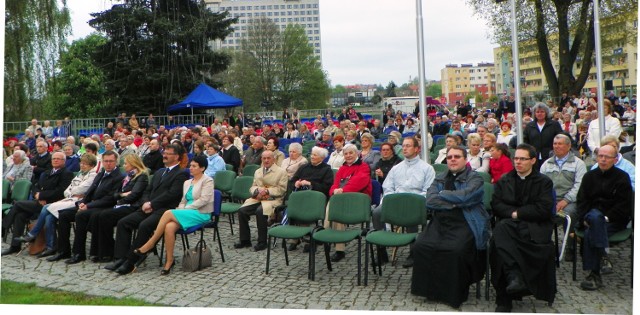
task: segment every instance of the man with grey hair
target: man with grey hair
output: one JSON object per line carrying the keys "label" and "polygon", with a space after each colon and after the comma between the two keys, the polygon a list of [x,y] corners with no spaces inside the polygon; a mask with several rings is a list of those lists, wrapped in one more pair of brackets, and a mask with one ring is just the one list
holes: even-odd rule
{"label": "man with grey hair", "polygon": [[260,251],[267,248],[267,234],[268,218],[272,217],[275,213],[275,208],[281,205],[287,190],[288,177],[286,171],[275,164],[274,152],[266,149],[261,155],[262,165],[255,173],[252,187],[250,189],[252,196],[246,200],[238,212],[240,233],[238,243],[234,244],[234,248],[238,249],[251,246],[249,223],[250,216],[255,215],[257,224],[258,236],[258,243],[252,248],[256,251]]}
{"label": "man with grey hair", "polygon": [[26,154],[23,150],[15,150],[12,156],[13,162],[4,172],[4,179],[7,179],[12,185],[18,180],[31,180],[32,176],[33,169],[30,164]]}
{"label": "man with grey hair", "polygon": [[66,170],[65,165],[65,154],[61,152],[55,152],[50,160],[51,165],[34,183],[32,188],[33,196],[33,200],[26,200],[18,201],[13,205],[4,219],[2,224],[2,235],[5,236],[9,228],[12,227],[13,233],[13,237],[10,247],[2,251],[2,256],[19,252],[21,247],[21,243],[18,238],[24,234],[26,225],[32,217],[40,213],[43,206],[49,203],[55,202],[64,198],[64,192],[71,182],[74,176],[70,171]]}
{"label": "man with grey hair", "polygon": [[[556,193],[556,213],[568,215],[571,219],[572,225],[577,222],[577,215],[576,200],[578,191],[582,182],[582,178],[587,171],[585,163],[574,154],[571,150],[571,139],[565,134],[559,134],[554,137],[553,146],[553,155],[543,163],[540,169],[540,173],[545,175],[551,179]],[[572,243],[569,241],[569,248],[565,253],[565,261],[572,261],[575,257],[573,256]],[[565,229],[573,230],[573,226],[565,226]]]}
{"label": "man with grey hair", "polygon": [[246,164],[254,164],[261,165],[261,160],[262,152],[264,151],[264,147],[266,143],[265,139],[261,136],[255,136],[253,140],[252,145],[245,151],[241,161],[243,169]]}
{"label": "man with grey hair", "polygon": [[35,145],[36,149],[36,154],[30,159],[30,163],[33,168],[32,176],[31,180],[32,184],[37,183],[40,178],[41,174],[51,169],[51,159],[52,155],[48,151],[48,143],[43,140],[38,140]]}

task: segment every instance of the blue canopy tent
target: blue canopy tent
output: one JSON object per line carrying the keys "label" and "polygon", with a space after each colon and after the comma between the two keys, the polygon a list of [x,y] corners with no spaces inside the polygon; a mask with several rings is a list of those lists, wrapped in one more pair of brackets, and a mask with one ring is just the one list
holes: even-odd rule
{"label": "blue canopy tent", "polygon": [[226,94],[211,87],[204,83],[200,83],[183,101],[167,108],[167,112],[178,112],[190,108],[193,117],[193,109],[206,109],[221,108],[242,106],[243,102],[242,100]]}

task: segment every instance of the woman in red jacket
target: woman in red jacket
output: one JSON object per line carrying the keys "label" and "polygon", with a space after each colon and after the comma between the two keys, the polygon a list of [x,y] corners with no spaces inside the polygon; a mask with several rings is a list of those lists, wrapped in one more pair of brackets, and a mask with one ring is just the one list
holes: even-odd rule
{"label": "woman in red jacket", "polygon": [[[333,184],[329,190],[330,197],[331,195],[349,192],[360,192],[372,196],[372,189],[370,168],[367,163],[362,162],[358,157],[358,151],[356,146],[352,144],[346,144],[342,150],[344,155],[345,162],[339,169],[335,176]],[[331,257],[331,261],[336,262],[342,260],[345,256],[344,247],[345,249],[345,243],[338,243],[335,247],[336,251]],[[333,223],[331,228],[338,230],[345,230],[344,224],[338,223]],[[325,219],[324,227],[329,228],[329,220]],[[327,212],[325,218],[328,218],[328,211],[329,207],[327,205]]]}
{"label": "woman in red jacket", "polygon": [[491,175],[492,179],[492,183],[496,183],[503,175],[509,172],[514,169],[513,164],[510,158],[510,153],[506,145],[502,143],[497,143],[492,146],[490,150],[491,158],[489,164],[489,171]]}

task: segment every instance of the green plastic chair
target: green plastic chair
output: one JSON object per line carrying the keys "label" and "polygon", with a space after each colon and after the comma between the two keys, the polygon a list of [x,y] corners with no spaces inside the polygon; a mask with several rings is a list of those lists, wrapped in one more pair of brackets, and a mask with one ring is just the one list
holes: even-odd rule
{"label": "green plastic chair", "polygon": [[449,171],[448,170],[448,165],[446,164],[434,163],[432,165],[437,175],[438,174]]}
{"label": "green plastic chair", "polygon": [[440,146],[444,147],[445,145],[446,137],[444,136],[440,137],[436,140],[436,146]]}
{"label": "green plastic chair", "polygon": [[215,188],[221,191],[222,194],[228,198],[230,198],[231,192],[233,188],[234,181],[236,177],[236,173],[231,170],[225,170],[221,171],[217,171],[214,177]]}
{"label": "green plastic chair", "polygon": [[[410,193],[396,193],[387,195],[383,199],[381,211],[381,218],[383,222],[399,227],[408,227],[426,224],[426,198],[421,195]],[[373,245],[376,245],[376,251],[383,247],[398,247],[410,245],[414,242],[418,233],[398,233],[391,231],[376,231],[374,230],[367,233],[365,242],[368,246],[370,251],[373,253]],[[368,285],[368,271],[369,251],[365,250],[365,266],[364,285]],[[381,258],[379,255],[377,260],[378,272],[380,276],[382,271],[381,264]],[[375,264],[374,269],[375,274]]]}
{"label": "green plastic chair", "polygon": [[[630,258],[631,260],[630,275],[629,279],[633,279],[633,266],[634,244],[633,227],[634,219],[633,212],[632,210],[631,224],[625,229],[616,233],[609,237],[609,241],[610,245],[621,243],[629,239],[631,240],[631,253]],[[572,278],[575,282],[577,278],[576,274],[577,262],[578,255],[577,248],[578,243],[582,246],[582,242],[584,238],[584,230],[575,229],[575,234],[573,238],[573,250],[574,256],[572,268]],[[633,280],[630,281],[631,288],[633,288]],[[578,242],[579,237],[580,241]]]}
{"label": "green plastic chair", "polygon": [[2,201],[6,201],[9,199],[9,195],[11,184],[9,180],[5,179],[3,179],[2,184]]}
{"label": "green plastic chair", "polygon": [[286,241],[288,239],[298,239],[310,234],[317,225],[318,227],[318,221],[322,221],[324,218],[326,203],[326,196],[321,192],[310,190],[292,192],[288,199],[287,208],[287,216],[289,220],[301,223],[316,223],[315,226],[276,225],[269,228],[268,233],[267,259],[266,262],[266,274],[269,274],[270,255],[272,239],[281,238],[285,256],[285,260],[287,267],[289,263]]}
{"label": "green plastic chair", "polygon": [[260,165],[256,164],[248,164],[247,166],[246,164],[242,172],[243,176],[249,176],[253,177],[255,173],[256,170],[260,168]]}
{"label": "green plastic chair", "polygon": [[229,164],[225,164],[225,169],[231,171],[233,171],[233,165]]}
{"label": "green plastic chair", "polygon": [[[492,197],[494,190],[494,186],[489,182],[485,181],[483,185],[484,194],[483,195],[483,204],[486,211],[491,217],[491,221],[490,228],[495,224],[495,218],[492,213],[491,207],[491,203]],[[490,270],[489,259],[489,248],[490,242],[487,243],[486,267],[485,271],[486,279],[489,279]],[[489,289],[490,291],[489,285],[490,281],[485,281],[485,297],[488,302],[489,298]],[[482,171],[478,173],[483,174]]]}
{"label": "green plastic chair", "polygon": [[[13,189],[11,193],[11,198],[10,196],[11,203],[6,204],[2,203],[2,210],[4,214],[7,214],[9,210],[16,201],[27,200],[30,194],[32,183],[28,180],[24,179],[20,179],[15,181],[13,185]],[[3,184],[4,186],[4,181]]]}
{"label": "green plastic chair", "polygon": [[367,194],[356,192],[333,195],[330,199],[329,203],[328,220],[331,222],[336,222],[348,225],[353,225],[360,224],[360,229],[346,229],[342,231],[330,228],[317,230],[312,233],[310,251],[310,272],[311,274],[310,279],[315,281],[315,241],[324,244],[324,250],[328,270],[332,272],[332,268],[329,254],[330,250],[330,244],[339,243],[347,243],[357,238],[358,244],[358,267],[357,271],[358,279],[357,286],[361,283],[361,256],[362,249],[361,242],[362,238],[369,226],[371,208],[371,199]]}
{"label": "green plastic chair", "polygon": [[491,175],[487,172],[477,172],[483,179],[485,183],[491,183],[492,177],[491,179]]}
{"label": "green plastic chair", "polygon": [[223,203],[221,209],[221,214],[227,214],[229,218],[229,222],[231,230],[231,234],[233,235],[233,230],[234,216],[242,206],[243,202],[247,199],[251,197],[251,192],[249,191],[253,183],[253,176],[240,176],[235,178],[231,192],[231,201]]}

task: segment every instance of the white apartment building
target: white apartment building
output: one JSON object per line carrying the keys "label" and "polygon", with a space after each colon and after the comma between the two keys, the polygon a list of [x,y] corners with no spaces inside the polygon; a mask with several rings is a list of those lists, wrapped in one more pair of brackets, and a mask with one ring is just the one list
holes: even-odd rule
{"label": "white apartment building", "polygon": [[321,40],[320,21],[319,0],[205,0],[206,5],[214,12],[228,11],[231,17],[238,17],[238,23],[233,26],[235,30],[233,34],[229,35],[225,40],[214,43],[215,48],[222,48],[239,49],[241,40],[247,33],[248,25],[256,18],[265,17],[270,19],[283,30],[285,29],[288,24],[297,24],[304,27],[310,46],[314,48],[314,54],[321,58]]}

